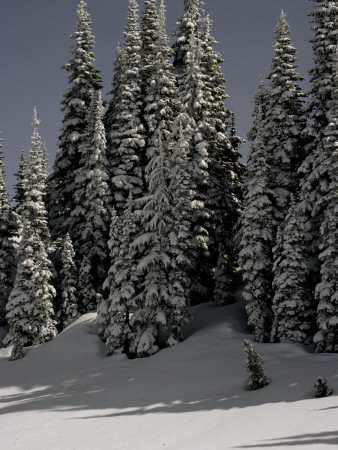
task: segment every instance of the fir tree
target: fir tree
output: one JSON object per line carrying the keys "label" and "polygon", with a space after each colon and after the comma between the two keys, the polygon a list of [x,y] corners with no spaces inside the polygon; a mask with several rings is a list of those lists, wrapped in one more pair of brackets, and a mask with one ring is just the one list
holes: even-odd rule
{"label": "fir tree", "polygon": [[270,186],[275,195],[275,214],[277,223],[281,224],[284,220],[287,213],[291,194],[296,195],[299,188],[299,179],[297,171],[305,156],[303,148],[304,144],[302,137],[302,132],[305,127],[303,111],[303,99],[304,95],[299,87],[299,83],[302,79],[296,71],[296,49],[292,46],[290,38],[290,28],[286,20],[283,10],[275,30],[275,54],[271,66],[271,71],[267,78],[271,81],[267,89],[266,107],[264,129],[266,150],[271,168],[270,179]]}
{"label": "fir tree", "polygon": [[14,190],[15,194],[13,200],[15,203],[15,209],[18,214],[20,214],[20,207],[24,200],[25,191],[24,188],[24,182],[26,174],[27,166],[28,165],[25,154],[24,147],[22,147],[20,158],[19,170],[18,171],[15,175],[17,181],[14,187]]}
{"label": "fir tree", "polygon": [[171,297],[169,303],[169,310],[171,326],[171,334],[167,342],[172,346],[183,339],[181,326],[187,319],[187,308],[190,304],[191,278],[191,273],[194,268],[193,259],[193,241],[194,237],[192,232],[193,192],[194,186],[191,180],[192,177],[189,171],[190,165],[191,123],[190,118],[184,114],[180,114],[175,120],[173,126],[172,140],[173,142],[172,153],[169,162],[169,183],[168,188],[170,199],[172,206],[173,225],[169,238],[171,246],[170,250],[170,254],[172,261],[169,273],[169,280],[171,287]]}
{"label": "fir tree", "polygon": [[309,289],[309,282],[310,272],[309,268],[301,257],[305,250],[304,246],[306,242],[305,235],[306,232],[302,226],[302,223],[298,220],[297,209],[293,196],[291,196],[291,205],[288,213],[285,219],[286,226],[278,229],[276,245],[273,249],[274,253],[273,275],[274,273],[273,287],[275,291],[272,308],[274,319],[271,337],[272,341],[285,341],[305,343],[309,342],[313,329],[314,308],[312,295]]}
{"label": "fir tree", "polygon": [[247,369],[250,375],[248,384],[250,390],[256,390],[264,387],[268,385],[269,381],[264,372],[263,363],[262,359],[257,353],[254,348],[252,344],[249,340],[244,340],[244,350],[246,354],[246,363]]}
{"label": "fir tree", "polygon": [[178,110],[176,79],[170,59],[172,55],[172,51],[168,45],[168,39],[166,33],[164,19],[164,2],[161,3],[161,13],[159,14],[156,5],[156,0],[146,0],[142,16],[141,29],[142,46],[141,50],[142,76],[144,103],[143,118],[145,122],[147,134],[146,151],[147,163],[153,157],[158,155],[158,150],[159,146],[157,141],[158,131],[161,130],[164,143],[169,142],[173,121],[177,114]]}
{"label": "fir tree", "polygon": [[77,171],[75,180],[76,184],[75,199],[76,206],[71,215],[73,222],[72,234],[77,237],[73,242],[74,247],[77,251],[77,256],[80,261],[84,255],[90,260],[91,269],[91,277],[93,284],[93,288],[97,293],[102,294],[102,285],[106,277],[106,272],[108,268],[108,255],[106,249],[108,240],[112,198],[109,181],[108,164],[106,157],[106,140],[103,122],[103,107],[101,94],[92,94],[92,101],[88,111],[86,133],[80,151],[80,167]]}
{"label": "fir tree", "polygon": [[77,286],[76,279],[76,268],[74,260],[75,253],[73,247],[69,234],[68,232],[62,242],[61,255],[61,267],[59,275],[58,292],[59,296],[61,299],[61,304],[56,316],[57,321],[61,325],[61,329],[65,328],[73,322],[79,317],[78,306],[78,301],[76,291]]}
{"label": "fir tree", "polygon": [[135,331],[131,345],[131,351],[139,357],[151,355],[159,350],[159,340],[161,330],[167,330],[169,334],[167,340],[167,345],[173,345],[182,340],[182,325],[187,319],[187,307],[189,303],[189,294],[191,286],[190,273],[192,267],[190,248],[192,244],[191,224],[192,194],[189,167],[189,144],[191,137],[190,118],[181,113],[174,122],[169,155],[165,149],[169,147],[163,143],[161,132],[157,138],[159,143],[159,155],[151,159],[146,171],[149,195],[139,201],[144,204],[141,216],[145,233],[135,238],[132,248],[137,249],[142,256],[137,265],[143,280],[138,301],[141,307],[135,311],[130,323]]}
{"label": "fir tree", "polygon": [[315,382],[314,384],[315,394],[317,398],[320,398],[328,396],[332,394],[333,393],[333,389],[329,387],[326,379],[321,377],[318,377]]}
{"label": "fir tree", "polygon": [[133,331],[130,324],[132,315],[139,305],[137,299],[140,292],[140,277],[137,267],[138,261],[136,257],[135,250],[131,245],[138,233],[137,220],[135,216],[135,208],[131,193],[130,193],[125,211],[122,219],[118,220],[115,214],[113,214],[109,245],[111,258],[111,266],[109,270],[109,280],[106,281],[109,286],[109,296],[107,302],[107,314],[109,318],[103,335],[106,339],[107,351],[108,355],[122,353],[130,354],[130,347],[129,343],[132,338]]}
{"label": "fir tree", "polygon": [[118,49],[118,53],[113,84],[112,98],[105,119],[105,124],[107,136],[107,155],[111,165],[111,172],[115,204],[118,214],[121,214],[126,206],[128,191],[136,198],[144,194],[144,150],[145,141],[144,128],[141,119],[142,108],[141,75],[141,40],[138,19],[138,6],[136,0],[129,0],[128,19],[124,34],[125,39],[123,48]]}
{"label": "fir tree", "polygon": [[95,311],[99,302],[102,300],[102,296],[94,290],[93,286],[92,267],[91,263],[88,257],[85,254],[82,258],[79,269],[77,284],[78,310],[80,314],[84,314],[90,312]]}
{"label": "fir tree", "polygon": [[110,315],[109,311],[110,303],[110,292],[114,292],[116,287],[115,276],[115,260],[119,259],[121,237],[123,230],[121,226],[121,221],[119,216],[118,216],[114,207],[112,207],[110,230],[110,237],[107,244],[109,250],[110,262],[111,264],[106,278],[103,284],[104,297],[98,305],[97,313],[98,333],[101,337],[105,338],[106,330],[108,328],[110,321]]}
{"label": "fir tree", "polygon": [[196,246],[195,265],[192,272],[193,277],[192,284],[193,288],[192,293],[192,303],[198,302],[207,297],[211,282],[211,274],[209,244],[209,226],[211,213],[205,206],[206,198],[210,180],[209,175],[209,161],[207,124],[205,120],[205,115],[207,115],[210,106],[207,100],[205,85],[205,78],[201,71],[201,47],[195,37],[195,33],[190,33],[190,50],[186,56],[186,67],[184,75],[179,79],[179,97],[183,113],[190,117],[191,121],[191,128],[190,151],[189,159],[190,165],[189,170],[191,174],[191,182],[194,187],[193,210],[192,231],[195,237],[194,241]]}
{"label": "fir tree", "polygon": [[268,88],[265,84],[261,75],[259,79],[258,89],[254,97],[253,102],[254,106],[253,115],[253,122],[250,130],[247,134],[248,140],[253,142],[256,138],[258,129],[262,127],[262,123],[265,121],[267,110],[267,92]]}
{"label": "fir tree", "polygon": [[75,246],[79,237],[75,234],[76,230],[73,226],[73,220],[71,213],[75,207],[74,198],[76,188],[74,175],[79,167],[80,155],[80,149],[82,145],[87,122],[87,112],[91,99],[91,94],[101,88],[101,82],[98,72],[93,64],[95,57],[93,52],[94,38],[90,28],[90,17],[86,9],[86,3],[82,0],[78,4],[77,17],[77,22],[75,30],[71,37],[75,42],[71,48],[72,58],[64,67],[68,75],[70,87],[64,96],[62,104],[64,117],[59,142],[59,146],[50,180],[52,188],[49,198],[49,214],[51,233],[54,239],[59,236],[64,237],[69,230],[72,240]]}
{"label": "fir tree", "polygon": [[13,284],[15,272],[15,254],[18,238],[18,218],[9,201],[6,187],[4,179],[5,176],[1,140],[0,138],[0,326],[6,325],[6,306],[10,292],[13,287]]}
{"label": "fir tree", "polygon": [[338,241],[337,222],[338,218],[337,205],[338,153],[338,50],[337,52],[336,75],[334,80],[336,87],[333,99],[330,104],[330,110],[328,114],[329,122],[324,134],[323,151],[320,172],[326,173],[330,181],[327,189],[327,193],[323,200],[325,207],[323,218],[320,229],[321,244],[320,247],[321,252],[319,258],[321,263],[320,274],[320,282],[316,287],[315,294],[318,305],[317,312],[317,319],[318,331],[313,339],[317,347],[317,351],[338,352],[338,296],[337,298],[338,284],[337,270],[338,264]]}
{"label": "fir tree", "polygon": [[252,146],[247,165],[247,173],[245,181],[245,192],[243,206],[243,212],[239,222],[239,228],[236,236],[239,250],[239,263],[243,270],[243,280],[245,284],[245,291],[243,295],[247,303],[248,323],[249,327],[253,332],[256,341],[268,341],[272,322],[272,315],[271,311],[272,301],[272,250],[274,239],[275,222],[273,205],[274,201],[274,193],[269,187],[270,166],[267,161],[266,148],[263,141],[262,130],[259,121],[261,114],[259,105],[256,106],[258,110],[256,139]]}
{"label": "fir tree", "polygon": [[131,323],[135,331],[130,347],[131,353],[139,357],[149,356],[159,351],[159,332],[161,327],[168,328],[169,310],[168,303],[170,299],[170,284],[168,276],[171,264],[169,235],[173,224],[168,188],[168,178],[169,174],[168,159],[166,155],[160,131],[157,137],[159,145],[159,155],[152,158],[146,169],[146,173],[149,195],[141,199],[144,204],[141,221],[145,232],[134,241],[133,245],[143,256],[139,262],[138,269],[142,275],[140,303],[141,307],[135,311]]}
{"label": "fir tree", "polygon": [[[196,135],[200,141],[193,146],[192,151],[197,189],[197,200],[202,207],[194,230],[199,232],[197,240],[202,240],[207,250],[204,255],[204,273],[199,275],[200,279],[209,280],[204,288],[212,288],[211,274],[215,267],[214,280],[216,284],[216,301],[221,304],[231,301],[231,285],[234,269],[235,260],[233,252],[232,232],[239,215],[239,203],[241,199],[241,178],[243,170],[239,160],[238,145],[240,141],[236,140],[236,147],[233,147],[228,135],[229,120],[231,115],[224,102],[227,97],[224,86],[225,80],[220,67],[222,57],[212,49],[216,43],[210,32],[210,18],[205,16],[199,0],[185,0],[184,5],[184,13],[174,34],[176,36],[174,65],[179,75],[179,97],[184,109],[196,122]],[[203,152],[201,142],[205,143]]]}
{"label": "fir tree", "polygon": [[37,129],[39,124],[35,108],[32,121],[33,131],[26,177],[24,184],[25,193],[22,208],[22,215],[23,227],[22,238],[18,250],[18,265],[13,289],[6,308],[8,312],[6,317],[11,328],[3,343],[7,344],[14,343],[13,358],[24,354],[18,350],[23,346],[36,345],[52,339],[57,333],[54,319],[53,300],[55,296],[55,290],[51,283],[52,275],[50,262],[47,251],[49,244],[49,234],[47,226],[47,214],[44,202],[45,186],[43,163],[41,157],[41,140]]}
{"label": "fir tree", "polygon": [[188,54],[190,51],[190,44],[192,36],[196,37],[196,33],[202,29],[204,24],[202,16],[203,17],[204,12],[202,8],[202,2],[199,0],[183,0],[184,10],[182,17],[177,22],[177,28],[173,33],[173,35],[176,39],[173,45],[174,55],[174,66],[180,77],[186,73],[186,65]]}
{"label": "fir tree", "polygon": [[338,5],[334,2],[326,0],[314,0],[314,9],[311,14],[312,18],[314,37],[312,42],[315,66],[309,71],[311,87],[309,94],[309,100],[305,109],[305,114],[307,121],[307,126],[304,132],[304,137],[307,144],[305,148],[307,155],[299,170],[301,178],[300,185],[300,200],[302,204],[303,216],[303,223],[307,222],[307,227],[312,236],[308,241],[307,252],[303,257],[306,263],[310,265],[312,273],[311,289],[320,281],[319,247],[321,243],[320,228],[326,205],[325,197],[329,193],[328,188],[331,182],[330,177],[327,170],[330,164],[323,163],[327,157],[327,152],[323,145],[326,141],[325,134],[331,119],[332,110],[331,105],[336,88],[335,73],[336,50],[338,42],[336,30],[338,19]]}

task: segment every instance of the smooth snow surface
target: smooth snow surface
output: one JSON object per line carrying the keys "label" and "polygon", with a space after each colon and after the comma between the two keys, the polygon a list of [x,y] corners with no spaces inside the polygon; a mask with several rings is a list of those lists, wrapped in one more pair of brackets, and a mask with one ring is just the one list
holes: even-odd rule
{"label": "smooth snow surface", "polygon": [[[8,450],[157,450],[161,449],[188,450],[262,449],[289,448],[321,449],[338,447],[338,354],[312,354],[312,348],[296,344],[254,344],[264,361],[265,372],[270,379],[270,385],[259,391],[248,391],[243,339],[251,338],[245,328],[244,305],[240,302],[230,306],[219,308],[210,303],[192,308],[194,319],[186,331],[187,341],[145,359],[128,360],[125,356],[105,357],[105,346],[96,335],[95,314],[84,315],[50,342],[30,349],[23,360],[8,362],[9,349],[0,349],[1,448]],[[314,398],[313,384],[319,375],[326,378],[335,391],[332,396],[322,399]]]}

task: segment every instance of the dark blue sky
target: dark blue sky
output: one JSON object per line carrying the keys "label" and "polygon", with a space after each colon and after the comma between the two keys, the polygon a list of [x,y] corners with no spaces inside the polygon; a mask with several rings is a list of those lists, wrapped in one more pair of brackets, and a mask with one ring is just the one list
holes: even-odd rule
{"label": "dark blue sky", "polygon": [[[68,85],[66,73],[61,67],[70,58],[68,49],[71,44],[69,37],[75,27],[77,0],[0,0],[0,52],[1,70],[0,75],[1,97],[0,119],[6,168],[6,183],[12,196],[13,173],[17,172],[21,147],[29,148],[32,110],[36,105],[41,123],[39,131],[49,151],[51,165],[54,159],[62,117],[60,103]],[[312,49],[308,42],[312,37],[311,26],[308,22],[308,15],[312,8],[312,0],[205,0],[205,9],[213,21],[212,33],[219,43],[217,49],[225,60],[223,71],[227,80],[228,108],[235,110],[239,135],[245,137],[251,125],[252,99],[257,89],[259,74],[265,77],[268,73],[273,55],[274,29],[283,8],[292,31],[291,39],[298,52],[300,74],[306,79],[308,70],[312,65]],[[86,0],[92,21],[92,30],[96,38],[96,66],[101,72],[104,84],[103,95],[109,92],[112,78],[112,71],[117,43],[123,40],[122,34],[126,18],[127,0]],[[167,29],[170,34],[183,10],[182,0],[167,0]],[[243,144],[242,151],[245,157],[248,151],[248,144]],[[308,85],[305,80],[302,87],[307,91]]]}

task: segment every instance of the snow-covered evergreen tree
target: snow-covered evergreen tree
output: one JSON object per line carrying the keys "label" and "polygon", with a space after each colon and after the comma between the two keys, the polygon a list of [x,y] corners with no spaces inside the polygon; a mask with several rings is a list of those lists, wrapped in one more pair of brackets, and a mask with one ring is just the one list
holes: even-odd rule
{"label": "snow-covered evergreen tree", "polygon": [[330,395],[333,393],[333,389],[329,387],[326,379],[321,377],[318,377],[315,382],[314,384],[315,394],[317,398],[322,398]]}
{"label": "snow-covered evergreen tree", "polygon": [[172,206],[173,225],[169,238],[171,246],[170,251],[171,261],[171,267],[168,275],[171,288],[171,297],[169,302],[171,329],[171,334],[168,340],[169,345],[173,345],[183,339],[181,326],[187,319],[187,307],[190,303],[191,279],[191,273],[194,268],[194,263],[193,256],[197,257],[193,244],[194,236],[192,232],[192,219],[194,190],[195,186],[192,182],[192,176],[190,172],[190,147],[192,134],[191,119],[186,115],[181,112],[175,120],[173,126],[172,140],[173,144],[171,156],[169,162],[169,182],[168,189]]}
{"label": "snow-covered evergreen tree", "polygon": [[69,234],[68,232],[62,242],[61,253],[61,266],[58,278],[59,279],[58,288],[58,292],[61,302],[59,309],[56,315],[56,319],[59,324],[61,329],[65,328],[73,322],[79,317],[78,306],[78,300],[76,291],[77,285],[77,277],[76,268],[74,260],[75,253],[73,247]]}
{"label": "snow-covered evergreen tree", "polygon": [[80,148],[82,144],[87,123],[87,112],[93,92],[101,89],[101,82],[98,72],[93,63],[95,59],[93,51],[95,41],[90,27],[91,23],[89,14],[86,10],[86,2],[80,0],[77,12],[77,22],[75,30],[71,37],[75,43],[71,48],[72,58],[64,67],[68,75],[70,86],[62,101],[64,118],[59,141],[59,146],[50,180],[51,190],[49,197],[49,222],[53,239],[59,236],[64,237],[69,230],[76,252],[76,244],[79,237],[73,233],[77,231],[73,226],[73,219],[70,215],[75,206],[75,173],[79,167],[80,157]]}
{"label": "snow-covered evergreen tree", "polygon": [[262,122],[264,122],[267,108],[267,92],[268,88],[265,84],[261,75],[259,78],[258,88],[253,100],[254,107],[253,114],[253,122],[250,130],[247,134],[248,141],[254,141],[257,135],[258,128],[262,128]]}
{"label": "snow-covered evergreen tree", "polygon": [[90,260],[85,254],[82,258],[79,269],[77,283],[77,291],[78,305],[77,309],[81,315],[89,312],[96,311],[98,303],[102,300],[101,294],[97,293],[93,287],[92,266]]}
{"label": "snow-covered evergreen tree", "polygon": [[105,119],[105,125],[107,136],[107,156],[111,165],[111,172],[115,205],[118,214],[122,214],[126,204],[129,191],[136,198],[144,194],[144,150],[145,142],[144,127],[141,120],[142,112],[141,71],[141,49],[142,45],[138,20],[138,5],[136,0],[129,0],[128,19],[124,34],[125,39],[123,48],[118,49],[113,85],[112,98]]}
{"label": "snow-covered evergreen tree", "polygon": [[169,235],[173,226],[173,222],[168,187],[169,166],[160,131],[156,137],[159,144],[159,156],[153,156],[146,169],[146,173],[149,195],[142,199],[143,206],[141,221],[145,232],[134,241],[133,245],[142,255],[138,265],[138,269],[142,275],[140,302],[141,308],[136,310],[131,320],[131,324],[136,332],[130,344],[130,351],[138,357],[149,356],[159,351],[159,333],[160,327],[168,328],[169,310],[168,303],[171,297],[169,275],[171,264]]}
{"label": "snow-covered evergreen tree", "polygon": [[141,49],[142,78],[144,110],[143,118],[145,122],[147,135],[146,150],[147,163],[153,157],[158,155],[158,151],[159,145],[157,139],[159,129],[162,134],[164,143],[169,142],[173,121],[178,112],[178,108],[176,78],[171,61],[172,51],[168,45],[168,39],[165,28],[164,17],[164,3],[161,2],[160,13],[157,9],[156,0],[146,0],[144,3],[144,8],[142,16],[141,29],[142,46]]}
{"label": "snow-covered evergreen tree", "polygon": [[[173,136],[175,142],[171,158],[166,152],[168,145],[163,144],[161,131],[156,137],[159,145],[158,156],[152,158],[147,167],[146,173],[149,195],[140,200],[144,205],[141,215],[141,219],[145,232],[134,240],[132,247],[139,251],[141,255],[138,265],[142,278],[141,291],[139,297],[140,308],[136,310],[130,322],[135,333],[131,342],[131,352],[139,357],[148,356],[155,353],[159,350],[159,339],[161,330],[169,330],[168,345],[172,345],[181,340],[181,324],[185,320],[189,293],[189,278],[186,271],[189,270],[190,262],[185,252],[189,245],[189,221],[188,217],[190,204],[189,196],[190,192],[189,173],[187,169],[187,147],[189,143],[185,141],[181,128],[184,124],[178,119]],[[181,186],[178,193],[178,182]]]}
{"label": "snow-covered evergreen tree", "polygon": [[1,139],[0,140],[0,326],[6,325],[6,306],[10,292],[13,286],[15,271],[15,251],[17,246],[18,234],[18,218],[14,211],[12,206],[9,201],[4,178],[5,176]]}
{"label": "snow-covered evergreen tree", "polygon": [[327,114],[329,122],[324,134],[324,142],[322,143],[323,153],[321,158],[320,173],[326,173],[330,181],[327,189],[327,193],[323,199],[325,205],[325,209],[320,229],[321,244],[320,247],[321,252],[319,258],[321,263],[320,276],[320,282],[316,287],[315,293],[318,304],[317,315],[317,319],[318,331],[314,338],[317,347],[317,351],[338,352],[338,277],[337,273],[338,263],[338,238],[337,223],[338,217],[337,206],[338,194],[337,196],[338,180],[338,46],[337,51],[336,74],[334,78],[334,83],[336,87],[332,100],[329,105],[331,110]]}
{"label": "snow-covered evergreen tree", "polygon": [[232,229],[238,218],[241,195],[241,186],[242,166],[239,162],[238,142],[234,148],[227,133],[231,115],[224,102],[227,97],[224,86],[225,80],[220,66],[223,61],[220,55],[212,49],[216,42],[210,32],[210,18],[204,16],[201,0],[185,0],[184,5],[184,12],[178,23],[178,27],[174,34],[176,36],[174,65],[179,75],[179,97],[185,111],[194,119],[196,126],[196,135],[198,139],[192,149],[195,176],[197,188],[196,199],[201,206],[195,228],[199,240],[203,240],[206,247],[204,257],[204,273],[198,277],[207,282],[205,287],[212,287],[211,272],[217,266],[214,277],[216,284],[216,300],[221,304],[229,302],[231,298],[231,284],[234,268],[234,262],[232,238]]}
{"label": "snow-covered evergreen tree", "polygon": [[98,334],[104,338],[106,329],[107,329],[110,322],[110,317],[109,308],[111,303],[109,296],[110,292],[114,292],[116,286],[115,277],[115,261],[119,258],[122,230],[120,217],[118,216],[114,207],[112,207],[110,230],[110,237],[107,244],[108,246],[111,266],[108,271],[107,277],[103,283],[104,297],[98,304],[97,314]]}
{"label": "snow-covered evergreen tree", "polygon": [[256,390],[264,387],[268,385],[269,381],[264,372],[263,361],[254,348],[253,344],[248,340],[244,340],[244,351],[246,354],[246,363],[247,369],[249,373],[249,380],[248,385],[250,390]]}
{"label": "snow-covered evergreen tree", "polygon": [[109,232],[112,198],[109,181],[108,164],[106,156],[106,140],[103,122],[103,107],[101,94],[93,93],[92,100],[88,111],[86,132],[80,150],[80,167],[76,173],[75,207],[71,214],[73,226],[70,231],[77,237],[73,240],[74,249],[77,249],[77,257],[80,261],[85,255],[91,263],[91,277],[93,284],[93,288],[97,293],[102,294],[102,287],[108,268],[108,259],[107,244]]}
{"label": "snow-covered evergreen tree", "polygon": [[57,332],[54,319],[53,300],[55,296],[55,290],[51,283],[52,278],[51,265],[47,251],[49,244],[49,234],[47,224],[47,211],[43,200],[45,193],[45,183],[43,163],[41,156],[41,140],[37,129],[39,124],[35,108],[32,122],[33,130],[29,159],[24,187],[25,192],[21,215],[23,223],[22,238],[18,250],[18,262],[15,280],[6,308],[8,312],[6,317],[9,324],[10,330],[4,341],[6,345],[14,343],[14,354],[17,347],[40,344],[53,338]]}
{"label": "snow-covered evergreen tree", "polygon": [[288,199],[292,202],[289,211],[285,219],[285,227],[280,227],[277,236],[276,245],[273,249],[274,255],[273,272],[274,276],[273,285],[274,290],[275,290],[272,309],[274,315],[271,339],[273,341],[285,341],[307,343],[313,334],[314,316],[314,312],[313,297],[309,287],[310,270],[301,256],[305,251],[306,239],[305,235],[306,231],[302,226],[302,222],[298,220],[297,209],[293,196]]}
{"label": "snow-covered evergreen tree", "polygon": [[190,46],[192,34],[196,40],[196,32],[202,29],[204,25],[203,17],[204,11],[202,8],[203,3],[199,0],[183,0],[184,10],[182,17],[177,20],[177,29],[173,32],[173,36],[176,38],[173,45],[174,55],[174,65],[175,69],[180,76],[184,75],[186,71],[186,61],[188,54],[190,51]]}
{"label": "snow-covered evergreen tree", "polygon": [[[107,323],[104,332],[104,337],[106,338],[107,352],[109,355],[114,354],[125,353],[130,354],[129,342],[132,338],[133,331],[130,322],[132,315],[138,306],[137,296],[140,292],[140,275],[137,269],[137,261],[135,250],[131,245],[138,233],[138,229],[134,202],[130,193],[125,211],[122,219],[118,219],[113,212],[111,231],[109,243],[111,262],[108,278],[106,283],[109,284],[109,296],[106,302],[106,306],[108,319],[103,318]],[[99,307],[102,313],[103,307]]]}
{"label": "snow-covered evergreen tree", "polygon": [[258,106],[257,129],[256,138],[252,145],[247,165],[247,173],[245,181],[245,193],[243,205],[243,212],[239,222],[239,226],[236,238],[238,243],[239,253],[239,263],[243,270],[243,280],[245,284],[245,291],[243,295],[247,303],[248,324],[257,341],[268,341],[272,322],[272,315],[271,310],[273,293],[272,292],[272,250],[276,225],[274,215],[274,193],[269,187],[270,166],[268,160],[262,134],[262,128],[259,121],[261,115],[259,104]]}
{"label": "snow-covered evergreen tree", "polygon": [[320,264],[318,258],[320,251],[320,228],[326,204],[325,198],[329,191],[331,180],[327,170],[330,165],[325,162],[327,158],[327,151],[324,147],[326,139],[327,128],[331,120],[332,108],[331,108],[335,90],[337,89],[335,79],[336,50],[338,42],[337,28],[338,18],[338,5],[336,1],[322,0],[314,0],[314,8],[311,14],[312,18],[314,37],[312,42],[315,66],[309,71],[311,87],[309,94],[309,100],[306,106],[305,113],[307,124],[304,134],[307,143],[306,148],[306,157],[299,170],[301,181],[300,200],[302,204],[303,216],[303,222],[307,221],[309,231],[312,235],[308,242],[308,254],[304,255],[304,259],[310,259],[312,274],[312,288],[320,281]]}
{"label": "snow-covered evergreen tree", "polygon": [[281,224],[284,220],[287,213],[290,201],[290,195],[296,195],[299,189],[299,179],[297,171],[305,156],[302,132],[305,126],[303,111],[303,95],[298,83],[303,79],[296,71],[296,50],[291,43],[290,36],[290,29],[283,10],[275,30],[275,54],[272,60],[271,71],[267,78],[271,81],[267,88],[266,106],[264,128],[266,150],[271,168],[270,179],[270,186],[275,195],[275,213],[277,223]]}
{"label": "snow-covered evergreen tree", "polygon": [[14,192],[15,192],[13,200],[15,203],[15,209],[19,214],[20,209],[20,205],[23,203],[24,199],[25,192],[24,187],[24,182],[26,174],[27,166],[28,164],[26,159],[24,147],[22,147],[20,156],[20,160],[19,169],[17,173],[15,175],[17,181],[14,187]]}
{"label": "snow-covered evergreen tree", "polygon": [[194,196],[192,200],[193,204],[192,231],[195,237],[194,241],[196,246],[194,259],[195,263],[192,273],[192,286],[191,299],[193,303],[198,302],[207,297],[211,282],[211,274],[209,244],[209,237],[211,213],[205,206],[210,179],[209,175],[208,128],[205,117],[208,113],[209,105],[205,87],[205,78],[201,71],[201,46],[193,31],[190,35],[190,50],[185,57],[185,72],[179,81],[179,96],[182,112],[191,118],[191,125],[190,154],[189,155],[191,182],[194,187],[193,192]]}

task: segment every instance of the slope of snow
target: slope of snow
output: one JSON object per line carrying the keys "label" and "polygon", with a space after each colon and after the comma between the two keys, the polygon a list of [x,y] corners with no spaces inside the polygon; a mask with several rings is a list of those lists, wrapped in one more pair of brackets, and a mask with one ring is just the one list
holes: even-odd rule
{"label": "slope of snow", "polygon": [[[123,355],[106,358],[104,345],[96,335],[95,314],[84,315],[49,343],[30,349],[23,360],[8,361],[9,349],[0,349],[0,363],[1,447],[5,449],[40,450],[153,450],[166,449],[179,450],[289,448],[298,447],[318,449],[338,446],[338,354],[312,354],[312,348],[295,344],[254,344],[264,361],[265,371],[271,381],[268,387],[258,391],[248,391],[242,339],[251,338],[244,325],[244,305],[240,302],[230,306],[219,308],[210,303],[191,308],[194,319],[186,330],[187,339],[180,345],[164,350],[150,358],[129,360]],[[335,391],[332,396],[322,399],[314,399],[313,384],[318,375],[326,378]]]}

